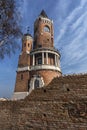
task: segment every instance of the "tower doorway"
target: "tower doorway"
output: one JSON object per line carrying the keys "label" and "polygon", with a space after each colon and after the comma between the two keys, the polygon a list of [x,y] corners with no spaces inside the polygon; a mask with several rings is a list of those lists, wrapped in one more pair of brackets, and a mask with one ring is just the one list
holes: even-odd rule
{"label": "tower doorway", "polygon": [[29,92],[30,92],[34,89],[40,88],[44,86],[44,82],[43,77],[42,77],[39,75],[33,75],[33,76],[30,81],[30,85],[29,83],[30,87]]}
{"label": "tower doorway", "polygon": [[40,83],[38,79],[35,79],[34,84],[34,89],[35,89],[40,87]]}

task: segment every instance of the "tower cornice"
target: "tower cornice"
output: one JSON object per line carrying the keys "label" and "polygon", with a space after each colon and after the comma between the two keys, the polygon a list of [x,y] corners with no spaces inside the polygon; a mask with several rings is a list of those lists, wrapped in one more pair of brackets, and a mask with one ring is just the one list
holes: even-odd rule
{"label": "tower cornice", "polygon": [[61,56],[58,50],[59,49],[53,48],[48,48],[44,47],[46,48],[39,48],[31,50],[30,54],[36,53],[44,51],[48,51],[53,53],[57,53],[60,57]]}

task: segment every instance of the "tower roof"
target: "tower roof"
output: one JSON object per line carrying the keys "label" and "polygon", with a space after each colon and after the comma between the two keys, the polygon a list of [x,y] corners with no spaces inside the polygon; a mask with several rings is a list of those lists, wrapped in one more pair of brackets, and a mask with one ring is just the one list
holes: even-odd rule
{"label": "tower roof", "polygon": [[28,36],[32,37],[32,35],[28,33],[27,33],[25,34],[24,35],[24,36]]}
{"label": "tower roof", "polygon": [[40,14],[40,16],[47,18],[48,18],[48,17],[45,11],[43,9]]}
{"label": "tower roof", "polygon": [[23,35],[25,36],[29,36],[32,37],[30,33],[29,32],[29,27],[27,29],[27,33]]}

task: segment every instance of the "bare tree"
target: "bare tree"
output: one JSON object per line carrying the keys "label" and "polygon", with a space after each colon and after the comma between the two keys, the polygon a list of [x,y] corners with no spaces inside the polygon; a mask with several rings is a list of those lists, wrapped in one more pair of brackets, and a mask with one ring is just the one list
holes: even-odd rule
{"label": "bare tree", "polygon": [[15,52],[15,49],[19,47],[17,43],[16,41],[15,43],[15,39],[20,37],[22,33],[21,34],[21,29],[20,29],[18,17],[19,17],[20,13],[17,8],[17,4],[16,4],[15,0],[0,0],[0,58],[4,58],[4,57],[6,54],[10,56],[11,52]]}

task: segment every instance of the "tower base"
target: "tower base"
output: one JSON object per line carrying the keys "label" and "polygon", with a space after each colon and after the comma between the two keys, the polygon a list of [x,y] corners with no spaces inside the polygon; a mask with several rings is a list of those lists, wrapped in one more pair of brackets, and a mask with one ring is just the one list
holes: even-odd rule
{"label": "tower base", "polygon": [[29,92],[14,92],[13,97],[12,95],[12,100],[17,100],[24,99],[27,95],[28,97]]}

